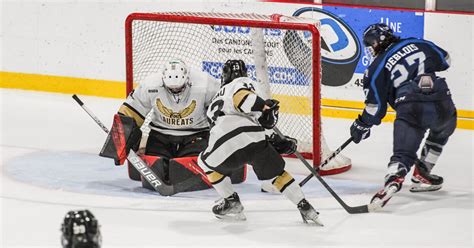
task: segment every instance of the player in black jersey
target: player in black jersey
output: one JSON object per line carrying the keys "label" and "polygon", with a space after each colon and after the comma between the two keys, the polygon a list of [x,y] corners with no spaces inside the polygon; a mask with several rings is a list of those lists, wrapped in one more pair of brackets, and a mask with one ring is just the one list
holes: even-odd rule
{"label": "player in black jersey", "polygon": [[[372,24],[364,31],[363,40],[364,44],[374,57],[373,61],[364,73],[363,88],[366,98],[363,112],[350,127],[350,132],[354,142],[358,143],[370,135],[370,128],[374,125],[379,125],[387,110],[387,102],[396,112],[396,118],[394,124],[394,135],[393,154],[388,165],[388,172],[385,178],[385,187],[372,198],[372,202],[382,208],[393,194],[400,190],[406,174],[410,171],[411,167],[415,165],[412,180],[413,184],[410,191],[417,192],[440,190],[444,178],[430,173],[450,136],[454,132],[456,125],[456,110],[452,100],[450,91],[444,78],[437,77],[436,72],[447,70],[450,66],[449,53],[429,41],[413,38],[402,39],[394,35],[392,30],[386,24]],[[429,133],[419,158],[416,153],[428,129]]]}

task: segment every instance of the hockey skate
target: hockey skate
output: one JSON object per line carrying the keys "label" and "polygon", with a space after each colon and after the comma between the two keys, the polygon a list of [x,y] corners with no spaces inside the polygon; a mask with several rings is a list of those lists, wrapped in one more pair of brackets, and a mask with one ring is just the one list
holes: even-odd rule
{"label": "hockey skate", "polygon": [[218,219],[233,220],[243,221],[246,220],[246,216],[243,213],[243,208],[238,195],[235,191],[230,197],[224,198],[217,204],[212,208],[212,210],[215,215]]}
{"label": "hockey skate", "polygon": [[308,221],[312,221],[316,224],[321,226],[325,226],[322,223],[319,219],[319,214],[306,199],[302,199],[297,205],[298,210],[299,209],[301,215],[304,222],[304,223],[308,224]]}
{"label": "hockey skate", "polygon": [[411,185],[410,192],[419,192],[436,191],[441,189],[443,182],[443,178],[439,176],[430,173],[428,169],[424,163],[418,160],[415,163],[415,167],[413,175],[411,180],[413,184]]}
{"label": "hockey skate", "polygon": [[384,207],[389,200],[391,199],[394,194],[401,190],[403,182],[404,182],[404,175],[397,173],[396,174],[388,175],[386,180],[385,187],[378,192],[372,197],[371,202],[369,205],[369,211],[375,211],[380,209]]}

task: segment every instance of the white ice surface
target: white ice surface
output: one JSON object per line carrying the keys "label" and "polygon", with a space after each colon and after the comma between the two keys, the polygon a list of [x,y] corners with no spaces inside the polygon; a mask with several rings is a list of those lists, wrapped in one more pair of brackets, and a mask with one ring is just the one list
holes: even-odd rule
{"label": "white ice surface", "polygon": [[[445,178],[445,186],[438,192],[412,194],[408,190],[409,176],[404,189],[392,199],[382,212],[356,215],[347,214],[314,178],[302,188],[308,199],[320,212],[324,227],[304,226],[294,205],[279,195],[259,193],[260,185],[253,173],[249,172],[247,183],[235,186],[243,202],[248,221],[239,223],[221,222],[214,218],[210,210],[218,196],[213,190],[190,193],[182,193],[172,197],[163,197],[141,188],[140,183],[128,180],[125,167],[115,167],[112,161],[97,156],[105,137],[104,133],[72,99],[70,95],[0,89],[0,151],[1,163],[0,203],[1,216],[0,247],[60,247],[60,223],[68,210],[88,208],[96,215],[102,227],[104,247],[473,247],[473,131],[456,130],[434,170]],[[325,178],[337,193],[351,206],[366,204],[381,185],[391,151],[392,139],[392,123],[373,128],[371,138],[357,145],[350,144],[343,153],[352,158],[353,168],[346,173]],[[338,147],[348,136],[349,120],[326,118],[324,124],[326,138],[331,148]],[[121,100],[81,97],[88,107],[108,126]],[[292,172],[306,172],[299,161],[291,160],[288,164]],[[305,175],[295,175],[299,182]]]}

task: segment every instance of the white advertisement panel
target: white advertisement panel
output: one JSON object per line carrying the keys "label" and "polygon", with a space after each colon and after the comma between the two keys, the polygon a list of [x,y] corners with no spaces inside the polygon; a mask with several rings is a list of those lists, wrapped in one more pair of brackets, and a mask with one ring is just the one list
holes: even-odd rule
{"label": "white advertisement panel", "polygon": [[266,14],[298,15],[321,20],[323,67],[323,98],[332,99],[362,101],[364,97],[360,85],[361,76],[370,59],[360,45],[361,30],[371,22],[385,22],[393,28],[396,34],[405,37],[409,36],[429,39],[439,45],[450,53],[453,63],[449,70],[439,74],[446,77],[454,96],[458,109],[472,110],[473,54],[472,15],[415,12],[411,11],[373,10],[365,8],[331,7],[312,5],[242,1],[237,3],[230,1],[221,2],[211,1],[105,1],[101,2],[55,1],[3,1],[2,6],[2,28],[0,37],[2,45],[2,58],[1,71],[34,74],[63,76],[103,80],[125,81],[125,55],[124,20],[129,13],[136,12],[193,11],[240,13],[247,12]]}

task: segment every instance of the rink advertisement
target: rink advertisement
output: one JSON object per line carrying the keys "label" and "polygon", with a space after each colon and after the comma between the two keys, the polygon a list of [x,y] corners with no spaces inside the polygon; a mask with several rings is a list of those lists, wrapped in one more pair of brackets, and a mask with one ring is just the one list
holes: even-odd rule
{"label": "rink advertisement", "polygon": [[[383,10],[360,8],[337,7],[331,6],[323,6],[322,12],[323,11],[335,14],[356,34],[356,38],[360,43],[361,47],[363,47],[362,40],[362,35],[365,28],[369,25],[375,23],[384,23],[391,27],[395,34],[401,37],[408,37],[423,38],[424,20],[424,12],[402,11]],[[363,52],[359,60],[355,69],[355,73],[363,73],[367,67],[371,59],[369,54]],[[339,37],[339,39],[343,39],[346,37]],[[295,14],[302,11],[298,10]]]}
{"label": "rink advertisement", "polygon": [[[268,66],[270,83],[279,84],[300,85],[304,85],[308,86],[309,82],[305,76],[299,71],[293,68],[270,66],[269,68]],[[207,61],[203,61],[202,66],[204,71],[208,73],[216,79],[220,79],[223,63]],[[247,72],[250,78],[257,81],[255,65],[247,65]]]}
{"label": "rink advertisement", "polygon": [[[306,7],[300,8],[294,11],[293,16],[299,16],[317,19],[321,21],[321,47],[323,74],[323,84],[329,86],[339,86],[348,85],[361,86],[360,78],[372,59],[370,55],[363,49],[362,36],[364,29],[369,25],[375,23],[384,23],[388,25],[393,29],[395,34],[404,37],[410,37],[423,38],[423,32],[424,20],[422,12],[404,11],[378,10],[363,8],[351,8],[345,7],[323,6],[322,8],[316,7]],[[354,73],[360,74],[352,81]]]}
{"label": "rink advertisement", "polygon": [[[390,26],[396,35],[403,37],[423,38],[424,20],[424,13],[420,12],[406,11],[376,10],[364,8],[356,8],[325,6],[321,7],[302,7],[293,11],[292,15],[315,19],[320,21],[321,27],[322,84],[328,86],[361,86],[361,75],[370,63],[372,57],[363,49],[362,38],[362,33],[367,26],[374,23],[383,22]],[[254,51],[252,50],[249,27],[220,26],[212,26],[216,34],[223,33],[247,38],[228,38],[212,37],[212,43],[219,46],[215,52],[229,56],[251,55]],[[266,57],[272,57],[275,49],[279,49],[283,45],[281,41],[266,42],[265,47]],[[265,37],[273,37],[277,38],[283,36],[285,31],[277,29],[263,29]],[[275,72],[292,72],[292,68],[276,68]],[[310,50],[308,41],[300,42]],[[301,39],[311,39],[308,34]],[[288,74],[283,74],[291,77],[292,73]],[[290,84],[295,83],[290,80]]]}
{"label": "rink advertisement", "polygon": [[[458,109],[458,123],[461,128],[474,129],[474,108],[472,104],[473,59],[472,40],[458,37],[472,37],[473,15],[467,14],[374,8],[339,6],[332,5],[234,1],[224,3],[208,0],[191,2],[182,0],[125,3],[121,2],[107,3],[110,8],[103,8],[102,2],[86,3],[69,0],[58,3],[38,0],[31,3],[8,1],[3,4],[3,19],[6,24],[1,31],[0,40],[4,46],[2,57],[2,70],[0,74],[0,88],[29,89],[63,93],[75,92],[90,95],[120,98],[125,96],[124,84],[125,76],[124,21],[127,14],[134,12],[176,11],[193,12],[236,13],[248,12],[269,15],[277,13],[288,16],[292,15],[320,19],[322,36],[321,44],[323,69],[322,115],[341,118],[354,118],[363,107],[364,94],[360,89],[362,74],[371,59],[364,50],[361,41],[362,32],[369,23],[387,23],[400,37],[415,37],[431,40],[450,53],[452,65],[447,71],[438,74],[446,78]],[[248,39],[223,39],[216,35],[208,38],[210,43],[222,56],[219,60],[208,58],[200,61],[203,70],[216,78],[219,74],[219,64],[232,56],[240,54],[251,55],[254,51]],[[270,82],[281,86],[304,82],[305,74],[291,68],[290,61],[284,61],[280,64],[270,64]],[[281,29],[264,29],[265,37],[273,37],[275,41],[265,43],[264,51],[270,60],[275,57],[274,51],[283,47]],[[244,27],[213,26],[216,33],[249,33],[249,29]],[[28,18],[18,19],[14,13],[28,13]],[[308,36],[301,36],[304,45]],[[255,70],[250,66],[252,78]],[[32,25],[31,20],[37,20]]]}
{"label": "rink advertisement", "polygon": [[323,85],[332,86],[341,86],[348,83],[355,71],[355,68],[361,56],[361,45],[357,35],[353,28],[344,20],[331,12],[320,8],[312,7],[305,7],[296,10],[293,14],[293,16],[301,16],[320,20],[321,24],[321,45],[322,67],[322,81]]}

